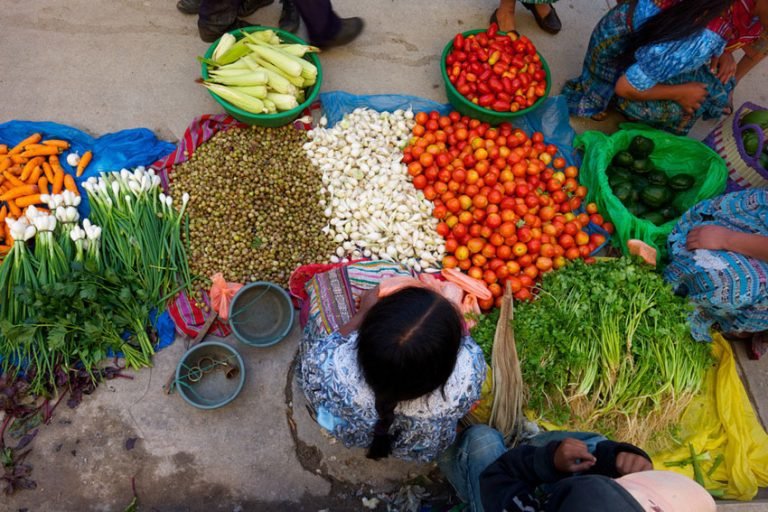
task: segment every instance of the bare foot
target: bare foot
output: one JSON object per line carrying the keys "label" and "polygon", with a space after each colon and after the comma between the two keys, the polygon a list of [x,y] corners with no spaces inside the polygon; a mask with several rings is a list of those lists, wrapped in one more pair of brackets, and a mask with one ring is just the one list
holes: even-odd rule
{"label": "bare foot", "polygon": [[503,7],[499,7],[496,12],[497,21],[498,19],[499,30],[504,32],[508,32],[516,30],[515,18],[515,14],[514,7],[509,8]]}
{"label": "bare foot", "polygon": [[535,9],[538,14],[542,19],[546,17],[550,13],[552,8],[550,4],[535,4]]}

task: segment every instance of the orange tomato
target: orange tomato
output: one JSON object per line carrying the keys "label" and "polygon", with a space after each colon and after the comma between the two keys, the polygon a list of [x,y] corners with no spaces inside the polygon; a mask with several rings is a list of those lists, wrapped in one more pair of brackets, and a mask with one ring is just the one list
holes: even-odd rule
{"label": "orange tomato", "polygon": [[468,270],[467,274],[471,277],[475,279],[482,280],[483,278],[483,270],[477,266],[473,266]]}
{"label": "orange tomato", "polygon": [[501,297],[503,294],[503,290],[501,286],[496,282],[492,282],[488,287],[493,297]]}
{"label": "orange tomato", "polygon": [[512,253],[518,258],[525,255],[528,251],[528,247],[525,243],[521,242],[516,242],[512,248]]}
{"label": "orange tomato", "polygon": [[532,265],[529,265],[524,268],[523,273],[532,279],[533,279],[534,281],[539,274],[539,270],[536,266]]}
{"label": "orange tomato", "polygon": [[552,269],[553,265],[552,259],[548,257],[540,256],[536,261],[535,265],[538,270],[542,272],[546,272]]}
{"label": "orange tomato", "polygon": [[576,243],[578,246],[582,246],[586,245],[590,242],[590,238],[588,234],[584,231],[580,231],[576,234],[575,239]]}
{"label": "orange tomato", "polygon": [[442,262],[442,266],[445,268],[453,268],[457,267],[459,262],[458,261],[456,257],[451,255],[447,255],[443,257]]}
{"label": "orange tomato", "polygon": [[580,257],[580,252],[578,247],[572,246],[574,247],[571,247],[567,248],[564,256],[569,260],[574,260]]}
{"label": "orange tomato", "polygon": [[462,262],[460,261],[468,260],[470,253],[469,249],[465,246],[459,246],[456,250],[454,254],[458,261]]}
{"label": "orange tomato", "polygon": [[506,265],[510,275],[515,275],[519,274],[521,269],[519,264],[515,261],[513,260],[509,260],[511,261],[507,261]]}
{"label": "orange tomato", "polygon": [[478,267],[483,267],[487,262],[487,258],[481,254],[474,254],[471,259],[473,264],[474,265]]}

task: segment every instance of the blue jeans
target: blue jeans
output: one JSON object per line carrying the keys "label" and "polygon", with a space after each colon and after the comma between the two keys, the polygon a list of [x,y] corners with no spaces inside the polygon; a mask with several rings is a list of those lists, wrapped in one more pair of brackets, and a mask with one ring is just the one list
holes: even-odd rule
{"label": "blue jeans", "polygon": [[[469,505],[471,512],[483,512],[480,490],[480,475],[485,469],[507,451],[501,434],[494,429],[485,425],[474,425],[463,432],[457,441],[442,454],[438,460],[438,465],[461,499]],[[578,439],[585,442],[591,454],[599,442],[606,440],[603,436],[594,433],[559,431],[551,431],[538,434],[525,444],[533,446],[544,446],[553,441],[558,441],[569,437]]]}

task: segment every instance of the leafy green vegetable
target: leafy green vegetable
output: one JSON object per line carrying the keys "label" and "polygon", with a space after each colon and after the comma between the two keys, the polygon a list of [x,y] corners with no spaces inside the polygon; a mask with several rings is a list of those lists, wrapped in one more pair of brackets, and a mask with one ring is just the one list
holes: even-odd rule
{"label": "leafy green vegetable", "polygon": [[475,326],[471,332],[472,336],[481,348],[483,352],[486,363],[490,366],[492,363],[492,351],[495,333],[500,313],[500,309],[496,308],[484,315],[480,315]]}
{"label": "leafy green vegetable", "polygon": [[600,431],[643,446],[654,433],[667,430],[701,387],[705,371],[713,363],[709,345],[695,343],[690,335],[687,319],[690,309],[685,299],[675,296],[669,286],[649,268],[627,257],[588,265],[578,261],[544,276],[537,301],[516,304],[514,325],[524,381],[529,389],[528,407],[548,420],[564,423],[577,430]]}

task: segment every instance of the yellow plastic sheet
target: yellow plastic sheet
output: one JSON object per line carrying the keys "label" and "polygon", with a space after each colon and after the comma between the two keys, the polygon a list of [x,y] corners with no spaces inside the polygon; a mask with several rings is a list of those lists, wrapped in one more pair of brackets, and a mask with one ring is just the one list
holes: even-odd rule
{"label": "yellow plastic sheet", "polygon": [[[692,402],[681,419],[678,439],[680,444],[671,449],[653,455],[655,469],[667,469],[679,472],[693,478],[694,474],[692,466],[680,467],[665,467],[665,462],[678,462],[691,458],[691,445],[697,454],[709,454],[709,460],[700,462],[707,489],[723,491],[726,498],[749,501],[756,495],[759,487],[768,487],[768,436],[759,421],[736,369],[734,355],[729,343],[718,333],[713,338],[713,352],[718,361],[717,365],[706,374],[703,393]],[[722,460],[710,477],[706,474],[719,456]]]}

